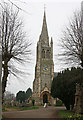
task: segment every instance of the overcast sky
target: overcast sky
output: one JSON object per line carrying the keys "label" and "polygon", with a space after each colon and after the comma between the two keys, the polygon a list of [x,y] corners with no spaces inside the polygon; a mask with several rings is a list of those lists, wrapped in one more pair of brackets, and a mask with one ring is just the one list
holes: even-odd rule
{"label": "overcast sky", "polygon": [[53,47],[54,61],[54,71],[57,72],[61,71],[64,68],[63,65],[61,65],[55,56],[57,54],[60,52],[59,44],[61,36],[61,31],[64,30],[64,26],[68,24],[69,19],[71,19],[74,11],[79,10],[80,10],[81,6],[81,0],[12,0],[12,2],[13,2],[27,12],[20,11],[20,16],[22,19],[24,23],[24,29],[27,33],[27,39],[30,39],[32,43],[33,43],[31,47],[32,51],[31,63],[27,63],[25,68],[25,65],[24,68],[27,72],[28,74],[23,76],[22,79],[18,79],[10,75],[8,79],[9,79],[7,85],[6,90],[16,94],[19,90],[23,90],[26,91],[30,86],[32,89],[33,83],[35,70],[36,58],[36,49],[37,41],[39,40],[39,36],[41,32],[43,19],[44,11],[44,3],[46,7],[45,12],[46,10],[46,18],[48,30],[49,38],[53,37],[53,43],[54,43]]}

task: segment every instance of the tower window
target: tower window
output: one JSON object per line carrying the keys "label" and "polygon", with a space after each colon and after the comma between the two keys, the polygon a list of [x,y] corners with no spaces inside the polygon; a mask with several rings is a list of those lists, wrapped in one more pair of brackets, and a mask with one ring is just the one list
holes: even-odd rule
{"label": "tower window", "polygon": [[43,48],[42,53],[42,58],[45,58],[45,50]]}
{"label": "tower window", "polygon": [[50,58],[50,51],[48,49],[46,53],[46,58]]}

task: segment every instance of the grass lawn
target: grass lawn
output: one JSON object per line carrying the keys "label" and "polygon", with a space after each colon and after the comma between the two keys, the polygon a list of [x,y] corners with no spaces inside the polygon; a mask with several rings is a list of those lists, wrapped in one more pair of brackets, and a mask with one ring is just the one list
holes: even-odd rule
{"label": "grass lawn", "polygon": [[30,110],[35,109],[39,109],[39,107],[35,106],[31,106],[33,107],[23,107],[19,110]]}
{"label": "grass lawn", "polygon": [[36,106],[26,107],[15,107],[17,106],[13,107],[9,107],[5,106],[7,107],[3,107],[2,111],[4,112],[13,111],[18,111],[29,110],[38,109],[40,108]]}
{"label": "grass lawn", "polygon": [[73,112],[66,110],[60,110],[58,113],[61,118],[64,118],[64,120],[83,120],[83,115],[77,114],[76,114]]}

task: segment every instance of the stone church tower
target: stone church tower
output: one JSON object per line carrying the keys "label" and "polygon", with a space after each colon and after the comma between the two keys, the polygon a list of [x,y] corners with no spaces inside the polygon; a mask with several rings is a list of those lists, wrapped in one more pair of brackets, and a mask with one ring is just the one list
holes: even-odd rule
{"label": "stone church tower", "polygon": [[40,35],[39,40],[37,44],[37,54],[36,52],[37,56],[36,60],[35,73],[35,78],[33,82],[33,94],[32,96],[34,100],[35,98],[35,104],[42,105],[40,104],[46,103],[50,104],[52,101],[52,97],[50,95],[51,85],[54,75],[54,70],[53,55],[53,41],[51,37],[51,42],[49,45],[49,39],[47,26],[46,19],[46,15],[44,10],[44,14],[43,21],[42,30]]}

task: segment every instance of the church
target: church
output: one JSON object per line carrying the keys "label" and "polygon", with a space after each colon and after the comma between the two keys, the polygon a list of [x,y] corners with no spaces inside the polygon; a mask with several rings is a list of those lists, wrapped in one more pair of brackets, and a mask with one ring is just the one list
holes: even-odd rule
{"label": "church", "polygon": [[53,104],[54,99],[52,97],[50,93],[51,93],[51,86],[54,75],[54,70],[53,55],[53,41],[51,37],[51,41],[49,44],[49,39],[47,26],[46,19],[46,14],[44,10],[43,22],[42,29],[41,33],[39,37],[39,41],[37,42],[36,59],[35,74],[35,78],[33,82],[33,93],[32,97],[35,101],[35,104],[38,105],[43,105],[44,103]]}

